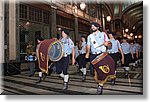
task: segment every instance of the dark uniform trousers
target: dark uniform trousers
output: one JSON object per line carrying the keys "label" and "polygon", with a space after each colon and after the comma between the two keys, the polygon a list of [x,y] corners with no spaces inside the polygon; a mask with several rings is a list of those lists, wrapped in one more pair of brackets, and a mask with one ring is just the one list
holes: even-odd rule
{"label": "dark uniform trousers", "polygon": [[143,59],[143,52],[139,52],[139,59]]}
{"label": "dark uniform trousers", "polygon": [[131,62],[131,54],[129,52],[128,54],[124,54],[124,64],[121,65],[124,67],[129,67],[129,63]]}
{"label": "dark uniform trousers", "polygon": [[[102,53],[98,54],[90,54],[90,62],[91,62],[99,55]],[[92,64],[90,63],[90,67],[89,65],[90,71],[90,73],[93,77],[94,75],[94,68]]]}
{"label": "dark uniform trousers", "polygon": [[86,64],[87,62],[86,61],[85,54],[80,54],[79,57],[78,61],[79,67],[79,69],[84,68],[86,68]]}
{"label": "dark uniform trousers", "polygon": [[41,69],[39,67],[38,59],[35,63],[35,68],[36,72],[41,72]]}
{"label": "dark uniform trousers", "polygon": [[116,71],[117,63],[118,59],[119,61],[119,53],[117,52],[118,53],[109,54],[113,59],[115,62],[115,69]]}
{"label": "dark uniform trousers", "polygon": [[134,63],[136,62],[134,61],[137,61],[136,53],[133,54],[134,58],[133,57],[131,62]]}
{"label": "dark uniform trousers", "polygon": [[60,74],[63,72],[64,75],[67,75],[68,73],[68,69],[70,58],[69,54],[67,57],[63,57],[58,61],[56,63],[56,71],[59,75]]}

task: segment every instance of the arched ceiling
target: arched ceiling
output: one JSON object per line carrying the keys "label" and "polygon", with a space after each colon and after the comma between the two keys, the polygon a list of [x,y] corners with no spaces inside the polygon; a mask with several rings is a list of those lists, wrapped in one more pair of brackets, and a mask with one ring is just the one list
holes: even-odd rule
{"label": "arched ceiling", "polygon": [[[122,13],[122,17],[121,18],[123,22],[124,27],[129,29],[130,32],[136,32],[137,34],[140,33],[138,34],[143,34],[143,2],[138,2],[136,3],[131,5],[125,9]],[[135,27],[135,29],[132,28]]]}

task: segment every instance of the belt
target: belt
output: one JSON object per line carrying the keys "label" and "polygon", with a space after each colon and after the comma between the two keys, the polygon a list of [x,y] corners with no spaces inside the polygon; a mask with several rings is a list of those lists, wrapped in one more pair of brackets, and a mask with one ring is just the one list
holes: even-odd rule
{"label": "belt", "polygon": [[114,54],[118,52],[116,52],[107,52],[110,54]]}
{"label": "belt", "polygon": [[85,52],[80,52],[80,54],[85,54]]}
{"label": "belt", "polygon": [[66,57],[71,54],[69,53],[65,53],[64,52],[63,57]]}
{"label": "belt", "polygon": [[99,52],[94,52],[91,54],[99,54],[104,52],[101,51],[97,51]]}
{"label": "belt", "polygon": [[126,55],[131,53],[124,53]]}

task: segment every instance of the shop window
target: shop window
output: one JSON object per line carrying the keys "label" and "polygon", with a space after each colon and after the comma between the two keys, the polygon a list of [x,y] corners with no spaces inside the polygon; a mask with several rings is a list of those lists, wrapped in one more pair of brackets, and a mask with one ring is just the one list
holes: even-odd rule
{"label": "shop window", "polygon": [[46,26],[44,26],[44,31],[43,32],[44,38],[49,38],[50,34],[49,30],[49,26],[44,25]]}
{"label": "shop window", "polygon": [[59,25],[70,28],[74,28],[74,21],[71,19],[69,19],[65,17],[58,15],[57,16],[57,23],[56,21],[57,25]]}
{"label": "shop window", "polygon": [[42,22],[42,10],[41,10],[37,8],[29,7],[29,20],[40,22]]}
{"label": "shop window", "polygon": [[50,22],[50,17],[49,12],[44,11],[43,14],[43,23],[49,24]]}
{"label": "shop window", "polygon": [[29,33],[29,31],[20,31],[20,52],[23,53],[25,52],[26,48],[27,37]]}
{"label": "shop window", "polygon": [[28,19],[27,18],[27,6],[25,5],[20,4],[20,18]]}
{"label": "shop window", "polygon": [[83,32],[87,34],[91,33],[90,32],[90,22],[83,19],[78,19],[78,26],[79,32]]}

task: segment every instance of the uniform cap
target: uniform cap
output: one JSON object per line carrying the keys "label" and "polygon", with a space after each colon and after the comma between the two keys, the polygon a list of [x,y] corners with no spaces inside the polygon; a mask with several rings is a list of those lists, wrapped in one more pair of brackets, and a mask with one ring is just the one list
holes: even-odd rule
{"label": "uniform cap", "polygon": [[69,30],[62,28],[61,31],[64,31],[65,34],[69,35]]}
{"label": "uniform cap", "polygon": [[41,37],[37,37],[37,40],[43,41],[45,39]]}
{"label": "uniform cap", "polygon": [[85,38],[86,40],[86,36],[82,35],[81,38]]}
{"label": "uniform cap", "polygon": [[96,22],[93,22],[92,21],[91,26],[94,25],[95,27],[99,27],[100,29],[100,25]]}
{"label": "uniform cap", "polygon": [[110,31],[107,31],[107,34],[112,34],[114,37],[115,35],[116,34]]}
{"label": "uniform cap", "polygon": [[123,37],[124,41],[125,40],[129,39],[127,37]]}

